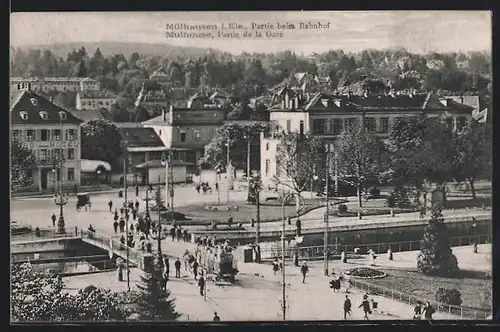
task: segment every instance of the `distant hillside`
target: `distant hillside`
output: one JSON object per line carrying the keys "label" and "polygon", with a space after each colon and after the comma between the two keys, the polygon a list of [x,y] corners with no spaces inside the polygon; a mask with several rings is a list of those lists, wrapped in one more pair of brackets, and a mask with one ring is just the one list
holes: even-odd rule
{"label": "distant hillside", "polygon": [[192,47],[184,47],[166,44],[131,43],[119,42],[101,42],[85,43],[54,44],[44,45],[20,46],[21,50],[25,51],[29,49],[49,49],[58,56],[66,58],[67,54],[74,49],[78,50],[82,46],[84,46],[88,54],[92,55],[98,47],[105,56],[109,55],[123,53],[127,58],[132,52],[137,52],[141,54],[152,55],[164,55],[183,56],[198,57],[206,54],[209,49]]}

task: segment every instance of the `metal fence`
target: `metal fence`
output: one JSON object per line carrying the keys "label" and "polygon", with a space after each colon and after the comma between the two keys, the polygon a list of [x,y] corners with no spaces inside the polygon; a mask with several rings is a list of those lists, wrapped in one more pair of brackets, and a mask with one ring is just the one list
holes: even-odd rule
{"label": "metal fence", "polygon": [[[459,318],[464,319],[472,319],[483,320],[488,318],[492,313],[484,308],[484,310],[480,309],[461,306],[457,306],[440,303],[434,300],[415,296],[415,295],[406,294],[399,291],[374,285],[368,282],[363,281],[353,278],[349,278],[352,286],[372,295],[376,295],[401,302],[412,306],[417,304],[417,301],[430,302],[437,312],[445,316],[449,319],[455,319]],[[408,315],[408,319],[411,319],[413,312],[409,310]],[[435,317],[439,319],[440,317]]]}
{"label": "metal fence", "polygon": [[[328,257],[332,258],[337,255],[338,257],[343,251],[347,254],[354,254],[355,248],[359,248],[358,252],[361,254],[366,253],[371,249],[377,254],[386,253],[390,247],[393,253],[417,250],[421,250],[421,240],[416,241],[391,242],[383,243],[359,244],[348,245],[340,244],[337,245],[333,244],[328,244]],[[324,245],[319,246],[313,246],[293,248],[285,248],[285,257],[291,257],[298,252],[299,258],[307,260],[315,260],[324,259]],[[491,243],[492,239],[492,234],[480,234],[460,237],[453,237],[449,239],[451,247],[470,245],[475,242],[477,245],[482,244]],[[276,244],[276,247],[261,249],[261,259],[273,259],[277,257],[282,257],[282,249],[280,244]]]}

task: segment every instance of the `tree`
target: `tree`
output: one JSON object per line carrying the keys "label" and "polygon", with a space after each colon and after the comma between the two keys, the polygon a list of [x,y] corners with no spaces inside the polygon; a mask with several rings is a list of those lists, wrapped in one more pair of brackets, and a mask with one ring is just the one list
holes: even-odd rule
{"label": "tree", "polygon": [[31,185],[32,181],[32,176],[30,170],[34,169],[36,164],[36,156],[32,150],[24,146],[19,140],[13,139],[11,142],[11,184],[14,189],[17,188]]}
{"label": "tree", "polygon": [[165,201],[163,197],[162,191],[160,186],[158,186],[155,192],[154,200],[156,205],[156,208],[162,211],[166,210]]}
{"label": "tree", "polygon": [[64,292],[64,284],[61,277],[45,272],[35,272],[30,263],[26,264],[12,264],[11,275],[11,317],[13,321],[24,322],[57,321],[63,322],[74,321],[97,321],[124,320],[125,316],[118,303],[114,299],[113,294],[106,290],[94,287],[80,290],[74,295]]}
{"label": "tree", "polygon": [[296,193],[300,195],[311,181],[316,171],[317,167],[324,158],[324,145],[322,139],[311,135],[310,133],[302,134],[293,132],[288,134],[284,133],[277,148],[276,157],[276,163],[277,173],[273,180],[277,183],[289,188]]}
{"label": "tree", "polygon": [[475,179],[482,177],[488,180],[491,176],[492,168],[492,129],[490,124],[473,122],[470,126],[466,126],[463,130],[457,133],[455,146],[456,150],[453,175],[456,181],[467,181],[470,185],[471,194],[473,199],[477,199],[474,184]]}
{"label": "tree", "polygon": [[425,230],[421,245],[421,251],[418,256],[417,261],[417,269],[427,275],[447,277],[454,277],[458,276],[459,270],[457,258],[456,258],[451,249],[446,226],[439,207],[433,206],[431,218]]}
{"label": "tree", "polygon": [[136,310],[140,320],[153,321],[176,321],[181,315],[175,311],[175,300],[170,298],[171,294],[169,290],[163,291],[161,287],[162,269],[155,265],[154,271],[151,273],[147,273],[143,276],[141,276],[141,284],[138,284],[139,292],[135,292],[132,296],[135,298]]}
{"label": "tree", "polygon": [[385,152],[383,143],[371,132],[363,128],[359,125],[354,125],[353,127],[343,131],[334,144],[334,150],[337,155],[331,158],[337,158],[337,173],[340,180],[357,188],[358,204],[362,208],[362,193],[368,183],[377,183],[384,166],[382,163]]}
{"label": "tree", "polygon": [[251,204],[257,204],[259,198],[259,194],[262,189],[262,183],[260,175],[256,175],[258,176],[251,177],[250,180],[249,189],[248,191],[247,202]]}
{"label": "tree", "polygon": [[118,166],[121,164],[118,159],[123,153],[122,138],[118,129],[115,124],[107,120],[92,120],[82,125],[82,150],[81,154],[83,159],[100,160],[106,161],[114,166]]}
{"label": "tree", "polygon": [[[200,162],[208,165],[214,169],[221,170],[227,168],[227,142],[230,146],[230,157],[232,165],[237,168],[246,168],[247,164],[248,142],[249,137],[252,141],[257,142],[257,136],[268,128],[268,124],[264,122],[254,121],[235,121],[233,122],[228,122],[218,129],[216,135],[209,144],[205,145],[205,152]],[[259,168],[260,162],[260,145],[256,144],[251,144],[251,149],[250,153],[251,159],[251,166]]]}
{"label": "tree", "polygon": [[395,121],[392,127],[388,146],[390,153],[390,165],[389,170],[392,183],[396,186],[412,186],[416,191],[417,200],[421,193],[425,188],[426,184],[433,183],[439,186],[444,186],[447,181],[451,180],[455,149],[451,130],[442,119],[438,118],[418,117],[402,118]]}

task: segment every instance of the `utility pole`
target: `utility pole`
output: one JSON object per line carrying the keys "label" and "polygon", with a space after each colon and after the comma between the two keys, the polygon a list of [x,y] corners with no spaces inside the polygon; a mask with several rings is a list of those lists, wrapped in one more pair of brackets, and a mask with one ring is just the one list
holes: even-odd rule
{"label": "utility pole", "polygon": [[227,185],[226,200],[228,206],[229,204],[229,199],[230,183],[232,175],[231,173],[230,166],[230,141],[229,132],[227,132],[228,137],[227,146],[227,154],[226,169]]}
{"label": "utility pole", "polygon": [[325,224],[324,235],[324,275],[327,276],[329,275],[329,271],[328,250],[328,241],[329,219],[329,189],[330,165],[329,161],[330,157],[330,146],[328,143],[326,154],[326,181],[325,179],[326,185],[326,206],[324,220]]}
{"label": "utility pole", "polygon": [[[127,279],[127,290],[130,291],[130,277],[129,256],[129,244],[128,217],[125,218],[126,224],[126,239],[125,243],[126,249],[126,259]],[[128,213],[127,189],[127,162],[128,156],[127,152],[125,152],[124,163],[124,194],[125,208]]]}
{"label": "utility pole", "polygon": [[171,213],[172,225],[174,222],[174,187],[173,168],[171,164],[172,162],[172,154],[170,150],[168,160],[169,178],[170,182],[169,183],[169,187],[170,205]]}
{"label": "utility pole", "polygon": [[250,163],[251,157],[251,139],[250,132],[246,135],[248,135],[247,150],[247,176],[248,188],[250,187],[251,169]]}

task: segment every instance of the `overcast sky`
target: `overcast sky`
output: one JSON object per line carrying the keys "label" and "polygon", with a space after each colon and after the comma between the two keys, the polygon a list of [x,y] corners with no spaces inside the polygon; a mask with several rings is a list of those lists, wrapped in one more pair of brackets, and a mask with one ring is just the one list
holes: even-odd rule
{"label": "overcast sky", "polygon": [[[115,41],[124,42],[167,43],[172,45],[210,47],[237,54],[243,51],[252,52],[271,52],[288,49],[304,53],[321,52],[331,49],[343,49],[347,51],[358,51],[371,48],[378,49],[400,46],[414,52],[443,51],[491,51],[491,13],[487,11],[422,11],[336,12],[293,12],[106,12],[14,13],[11,17],[11,46],[41,45],[59,43]],[[248,25],[252,23],[317,22],[330,23],[330,29],[316,30],[297,29],[284,31],[284,37],[280,39],[166,39],[165,34],[165,25],[169,23],[208,24],[220,24],[229,22],[239,23]]]}

